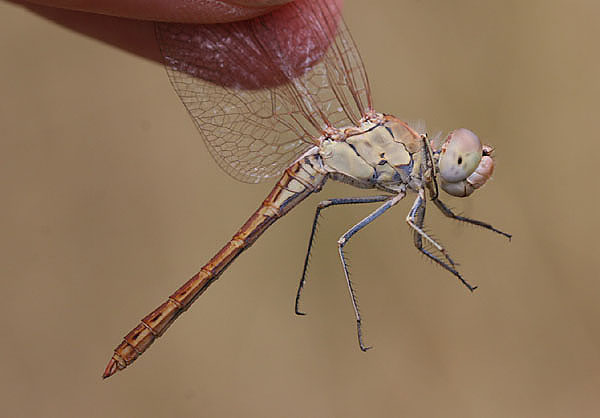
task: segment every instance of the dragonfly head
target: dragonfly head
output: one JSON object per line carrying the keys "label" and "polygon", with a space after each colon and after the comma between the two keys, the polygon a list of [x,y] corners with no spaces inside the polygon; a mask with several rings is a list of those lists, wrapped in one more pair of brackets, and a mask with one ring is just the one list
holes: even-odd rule
{"label": "dragonfly head", "polygon": [[487,145],[483,145],[477,136],[471,130],[460,128],[449,133],[444,142],[437,146],[432,142],[432,146],[435,151],[442,189],[451,195],[458,197],[466,197],[485,184],[492,174],[494,169],[494,162],[492,155],[493,148]]}

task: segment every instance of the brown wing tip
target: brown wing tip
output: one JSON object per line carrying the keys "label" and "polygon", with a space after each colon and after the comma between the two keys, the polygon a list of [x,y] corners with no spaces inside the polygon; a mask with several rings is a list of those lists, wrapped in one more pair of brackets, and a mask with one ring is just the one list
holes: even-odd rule
{"label": "brown wing tip", "polygon": [[111,358],[106,367],[102,376],[104,380],[105,379],[111,376],[120,370],[118,362],[113,358]]}

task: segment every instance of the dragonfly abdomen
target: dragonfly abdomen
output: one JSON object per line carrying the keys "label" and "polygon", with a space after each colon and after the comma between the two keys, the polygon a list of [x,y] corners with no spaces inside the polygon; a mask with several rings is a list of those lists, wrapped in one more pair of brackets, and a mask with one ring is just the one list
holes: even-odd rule
{"label": "dragonfly abdomen", "polygon": [[105,379],[118,371],[124,369],[146,351],[153,342],[166,331],[169,326],[208,288],[245,249],[249,248],[268,227],[312,193],[320,190],[328,175],[324,168],[316,147],[307,153],[285,170],[281,178],[261,205],[223,248],[190,279],[177,290],[161,305],[142,319],[134,329],[126,335],[121,343],[116,349],[103,374]]}

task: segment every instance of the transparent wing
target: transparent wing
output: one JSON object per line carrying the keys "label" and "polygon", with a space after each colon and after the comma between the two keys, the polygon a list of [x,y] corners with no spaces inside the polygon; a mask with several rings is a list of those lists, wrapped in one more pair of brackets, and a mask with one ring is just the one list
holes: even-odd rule
{"label": "transparent wing", "polygon": [[280,174],[283,169],[315,142],[325,128],[355,125],[372,109],[368,80],[358,51],[342,19],[336,0],[300,0],[291,3],[268,15],[247,21],[213,25],[156,23],[156,34],[171,83],[190,114],[217,163],[232,177],[245,182],[255,183]]}

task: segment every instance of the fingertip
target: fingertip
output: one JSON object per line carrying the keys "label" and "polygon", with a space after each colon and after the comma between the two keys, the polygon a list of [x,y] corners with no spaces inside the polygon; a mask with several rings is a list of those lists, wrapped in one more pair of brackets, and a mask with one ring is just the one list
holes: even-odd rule
{"label": "fingertip", "polygon": [[228,3],[247,7],[263,7],[280,6],[287,3],[292,0],[229,0]]}
{"label": "fingertip", "polygon": [[67,10],[100,14],[131,19],[186,23],[201,23],[205,24],[230,22],[249,19],[269,12],[291,0],[197,0],[193,1],[185,0],[147,0],[143,2],[136,0],[35,0],[29,1],[11,0],[15,3],[21,4],[29,8],[40,6],[54,8],[58,10]]}

